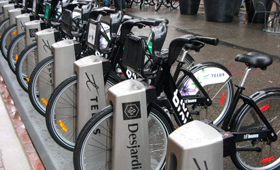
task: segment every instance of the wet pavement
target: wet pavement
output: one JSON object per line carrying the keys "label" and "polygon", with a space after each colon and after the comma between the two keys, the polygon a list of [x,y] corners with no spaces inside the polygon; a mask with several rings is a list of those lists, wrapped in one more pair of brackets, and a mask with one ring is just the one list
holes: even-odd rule
{"label": "wet pavement", "polygon": [[[253,51],[263,52],[272,56],[275,62],[265,71],[259,70],[254,70],[250,75],[248,80],[245,85],[246,89],[245,94],[251,94],[258,89],[280,85],[280,78],[279,74],[280,68],[279,60],[280,38],[280,34],[275,34],[263,32],[263,24],[248,24],[245,19],[244,9],[241,10],[239,16],[235,17],[233,22],[223,23],[205,21],[204,10],[202,4],[197,15],[181,15],[179,9],[171,10],[163,7],[156,13],[153,7],[144,6],[140,11],[139,6],[133,5],[132,8],[127,8],[125,13],[138,17],[148,18],[161,17],[167,18],[170,22],[168,26],[168,33],[164,47],[168,47],[169,43],[176,37],[186,34],[194,34],[219,38],[220,42],[218,46],[206,45],[199,53],[191,52],[197,63],[209,61],[217,62],[224,65],[230,70],[233,75],[233,82],[239,84],[246,68],[243,64],[234,62],[234,59],[237,54],[246,53]],[[14,76],[9,70],[5,69],[5,61],[1,58],[0,62],[1,66],[0,70],[4,78],[21,117],[38,152],[46,169],[73,169],[72,164],[72,153],[61,148],[51,139],[44,125],[45,121],[32,107],[25,92],[21,90],[18,84],[12,83],[16,80]],[[230,160],[226,158],[226,164],[224,169],[235,169]]]}

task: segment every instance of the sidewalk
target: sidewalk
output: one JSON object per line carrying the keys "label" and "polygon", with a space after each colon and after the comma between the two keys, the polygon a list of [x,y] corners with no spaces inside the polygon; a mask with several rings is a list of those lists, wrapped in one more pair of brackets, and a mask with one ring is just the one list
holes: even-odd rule
{"label": "sidewalk", "polygon": [[0,143],[0,170],[43,170],[44,168],[31,141],[23,123],[14,105],[10,95],[3,80],[2,76],[0,76],[0,91],[1,95],[0,100]]}

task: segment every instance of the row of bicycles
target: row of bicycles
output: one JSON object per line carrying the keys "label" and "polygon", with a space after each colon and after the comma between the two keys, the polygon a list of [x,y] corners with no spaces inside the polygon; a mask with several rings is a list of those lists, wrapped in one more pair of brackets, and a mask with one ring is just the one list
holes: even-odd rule
{"label": "row of bicycles", "polygon": [[[278,106],[280,93],[280,88],[267,88],[256,92],[249,97],[242,94],[245,89],[245,84],[251,70],[256,69],[265,70],[273,61],[270,56],[255,52],[238,55],[234,61],[246,64],[244,77],[240,85],[236,85],[236,90],[234,94],[231,72],[220,63],[206,62],[195,64],[195,60],[191,55],[190,51],[199,52],[206,44],[217,45],[219,40],[215,38],[187,34],[173,39],[169,45],[169,49],[162,49],[168,30],[168,20],[163,18],[135,18],[105,7],[98,9],[92,1],[56,0],[58,1],[26,0],[24,1],[0,1],[1,20],[0,25],[1,38],[0,43],[2,55],[6,60],[10,68],[15,74],[22,89],[28,93],[31,102],[34,107],[46,120],[46,125],[51,136],[61,147],[74,152],[73,160],[75,169],[111,169],[112,157],[112,143],[119,134],[113,134],[115,127],[112,119],[118,116],[112,91],[116,86],[127,91],[138,87],[128,88],[127,82],[131,79],[135,79],[146,87],[147,121],[151,168],[157,170],[164,169],[167,147],[168,135],[177,128],[184,125],[193,120],[209,120],[216,126],[233,134],[236,142],[236,151],[230,155],[233,162],[238,169],[276,169],[280,167],[280,160],[278,136],[279,130]],[[133,116],[137,109],[127,106],[138,106],[137,101],[127,101],[122,105],[126,118]],[[136,139],[135,135],[131,134],[130,139]],[[144,28],[146,33],[141,35]]]}
{"label": "row of bicycles", "polygon": [[141,10],[143,6],[151,6],[155,8],[155,11],[158,11],[161,7],[162,6],[166,7],[167,8],[174,9],[178,9],[179,5],[179,0],[131,0],[130,4],[130,8],[133,4],[139,5],[139,7]]}

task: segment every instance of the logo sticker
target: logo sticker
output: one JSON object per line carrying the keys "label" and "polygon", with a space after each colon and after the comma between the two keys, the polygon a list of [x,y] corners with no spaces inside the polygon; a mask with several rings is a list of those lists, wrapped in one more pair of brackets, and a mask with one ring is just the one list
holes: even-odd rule
{"label": "logo sticker", "polygon": [[35,29],[31,29],[29,30],[30,36],[31,37],[35,37],[35,33],[39,31],[38,30],[37,28]]}
{"label": "logo sticker", "polygon": [[141,118],[140,102],[139,101],[137,102],[124,103],[122,104],[123,110],[123,116],[124,120],[128,120]]}

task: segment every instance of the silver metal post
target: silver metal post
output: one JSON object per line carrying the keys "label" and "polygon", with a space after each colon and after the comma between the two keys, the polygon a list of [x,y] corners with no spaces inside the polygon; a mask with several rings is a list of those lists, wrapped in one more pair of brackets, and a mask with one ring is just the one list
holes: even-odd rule
{"label": "silver metal post", "polygon": [[29,22],[30,20],[30,15],[28,14],[20,14],[22,15],[17,15],[16,18],[17,30],[18,34],[23,33],[21,32],[25,32],[25,28],[24,23]]}
{"label": "silver metal post", "polygon": [[8,11],[9,13],[10,25],[16,24],[16,16],[20,15],[21,13],[21,9],[19,8],[15,8],[17,9],[12,9]]}
{"label": "silver metal post", "polygon": [[244,87],[246,81],[249,74],[252,69],[253,68],[248,67],[246,70],[245,74],[242,81],[240,85],[240,87]]}
{"label": "silver metal post", "polygon": [[10,4],[9,3],[9,1],[0,1],[0,12],[5,12],[3,10],[3,6],[6,5]]}
{"label": "silver metal post", "polygon": [[[25,36],[26,46],[28,46],[29,45],[35,41],[35,33],[40,30],[41,30],[40,21],[38,20],[33,20],[35,21],[30,21],[25,23],[24,25],[25,29],[26,37]],[[33,57],[28,57],[27,60],[28,60],[27,63],[38,63],[38,62],[37,58]],[[27,73],[32,73],[32,72],[34,68],[33,65],[31,68],[26,65]],[[37,55],[37,51],[35,51],[36,56]]]}
{"label": "silver metal post", "polygon": [[77,134],[79,133],[86,123],[91,118],[93,114],[97,113],[98,111],[106,106],[104,87],[103,63],[105,59],[99,56],[91,55],[92,56],[85,57],[79,60],[74,63],[74,69],[76,74],[78,78],[77,87]]}
{"label": "silver metal post", "polygon": [[56,30],[52,28],[48,28],[50,29],[46,29],[36,32],[35,37],[36,41],[37,39],[38,58],[38,62],[42,61],[44,59],[52,55],[51,49],[51,45],[55,43],[55,40],[54,33]]}
{"label": "silver metal post", "polygon": [[145,88],[143,84],[136,80],[126,80],[110,88],[108,94],[108,99],[112,102],[114,109],[113,124],[112,155],[112,169],[118,170],[139,169],[147,170],[151,169],[151,165],[149,143],[148,121],[147,114],[146,97],[146,93]]}
{"label": "silver metal post", "polygon": [[74,65],[73,65],[76,60],[74,44],[75,43],[74,40],[63,40],[58,42],[57,42],[52,45],[52,50],[54,58],[54,87],[57,87],[60,83],[74,74]]}
{"label": "silver metal post", "polygon": [[210,126],[200,121],[195,120],[179,128],[170,135],[168,141],[168,146],[166,158],[166,170],[191,170],[200,169],[219,170],[223,170],[223,138],[221,134],[217,130]]}
{"label": "silver metal post", "polygon": [[35,33],[41,30],[40,20],[35,20],[25,23],[26,39],[26,44],[27,46],[31,44],[35,41]]}
{"label": "silver metal post", "polygon": [[14,7],[15,4],[6,4],[8,5],[4,5],[2,11],[3,9],[4,14],[4,18],[8,18],[9,16],[9,15],[8,11],[15,8]]}

